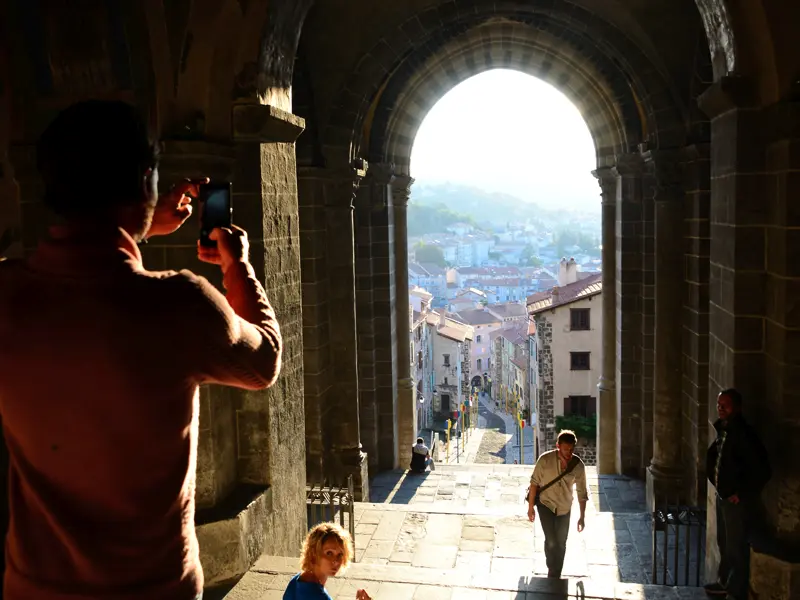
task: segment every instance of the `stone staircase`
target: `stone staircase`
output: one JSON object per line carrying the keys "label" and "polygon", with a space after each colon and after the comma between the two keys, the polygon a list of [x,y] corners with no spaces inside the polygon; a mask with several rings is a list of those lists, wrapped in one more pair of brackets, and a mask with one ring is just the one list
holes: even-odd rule
{"label": "stone staircase", "polygon": [[[586,529],[580,534],[576,531],[577,505],[574,510],[562,580],[547,580],[541,527],[528,523],[522,498],[531,472],[531,465],[437,465],[436,471],[420,476],[399,471],[382,474],[371,482],[371,502],[356,504],[356,562],[342,575],[327,583],[332,597],[352,600],[357,588],[364,587],[375,600],[421,599],[426,598],[464,600],[587,598],[611,600],[704,599],[701,588],[677,588],[650,585],[652,547],[649,516],[644,511],[644,492],[640,483],[623,477],[599,477],[589,468],[590,503],[587,507]],[[298,559],[263,556],[226,596],[226,600],[261,600],[281,597],[288,580],[298,569]]]}

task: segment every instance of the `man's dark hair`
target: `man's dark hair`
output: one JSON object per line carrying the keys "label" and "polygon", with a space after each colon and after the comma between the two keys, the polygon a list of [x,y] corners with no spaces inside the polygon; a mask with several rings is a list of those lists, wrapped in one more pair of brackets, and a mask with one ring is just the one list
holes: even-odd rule
{"label": "man's dark hair", "polygon": [[44,203],[59,215],[68,218],[81,218],[104,214],[116,206],[139,202],[142,198],[143,178],[147,170],[158,166],[158,148],[149,138],[146,125],[134,107],[122,101],[88,100],[72,105],[57,115],[42,135],[37,146],[37,165],[45,184]]}
{"label": "man's dark hair", "polygon": [[424,441],[422,437],[418,437],[416,441],[417,444],[424,444]]}
{"label": "man's dark hair", "polygon": [[741,409],[743,404],[743,398],[740,392],[734,388],[723,389],[719,394],[719,397],[725,396],[731,399],[733,406],[738,409]]}
{"label": "man's dark hair", "polygon": [[562,430],[559,434],[557,438],[557,443],[559,444],[564,443],[568,444],[575,445],[577,441],[577,437],[573,431],[567,430]]}

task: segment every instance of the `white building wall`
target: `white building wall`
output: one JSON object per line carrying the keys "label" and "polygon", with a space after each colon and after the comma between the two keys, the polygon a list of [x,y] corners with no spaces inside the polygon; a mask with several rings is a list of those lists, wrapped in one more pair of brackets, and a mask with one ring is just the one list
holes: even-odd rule
{"label": "white building wall", "polygon": [[[575,395],[598,397],[597,386],[601,370],[602,332],[602,295],[598,295],[560,307],[547,315],[553,324],[552,346],[554,390],[554,415],[564,415],[564,398]],[[590,331],[570,331],[570,309],[590,308]],[[590,370],[571,370],[570,352],[590,352]]]}

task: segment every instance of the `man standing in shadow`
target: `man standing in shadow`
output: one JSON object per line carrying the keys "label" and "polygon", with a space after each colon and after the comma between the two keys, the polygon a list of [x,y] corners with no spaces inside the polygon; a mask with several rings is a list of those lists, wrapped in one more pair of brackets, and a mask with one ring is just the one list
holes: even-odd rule
{"label": "man standing in shadow", "polygon": [[716,439],[708,449],[706,468],[708,478],[716,490],[717,541],[720,555],[717,581],[705,586],[706,593],[710,596],[724,597],[728,600],[747,600],[749,585],[750,544],[762,525],[762,510],[760,494],[772,475],[766,450],[755,431],[745,420],[742,414],[743,399],[738,391],[731,388],[720,392],[717,399],[717,410],[719,418],[714,424],[717,434]]}

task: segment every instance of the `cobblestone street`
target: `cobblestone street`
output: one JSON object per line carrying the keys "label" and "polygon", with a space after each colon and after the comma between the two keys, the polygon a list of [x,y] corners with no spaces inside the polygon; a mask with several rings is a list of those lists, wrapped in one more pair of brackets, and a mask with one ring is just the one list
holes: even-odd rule
{"label": "cobblestone street", "polygon": [[509,441],[510,436],[506,434],[506,426],[504,420],[500,417],[492,413],[482,401],[479,407],[481,421],[486,424],[480,446],[476,458],[476,462],[482,464],[505,464],[507,451],[506,447]]}

